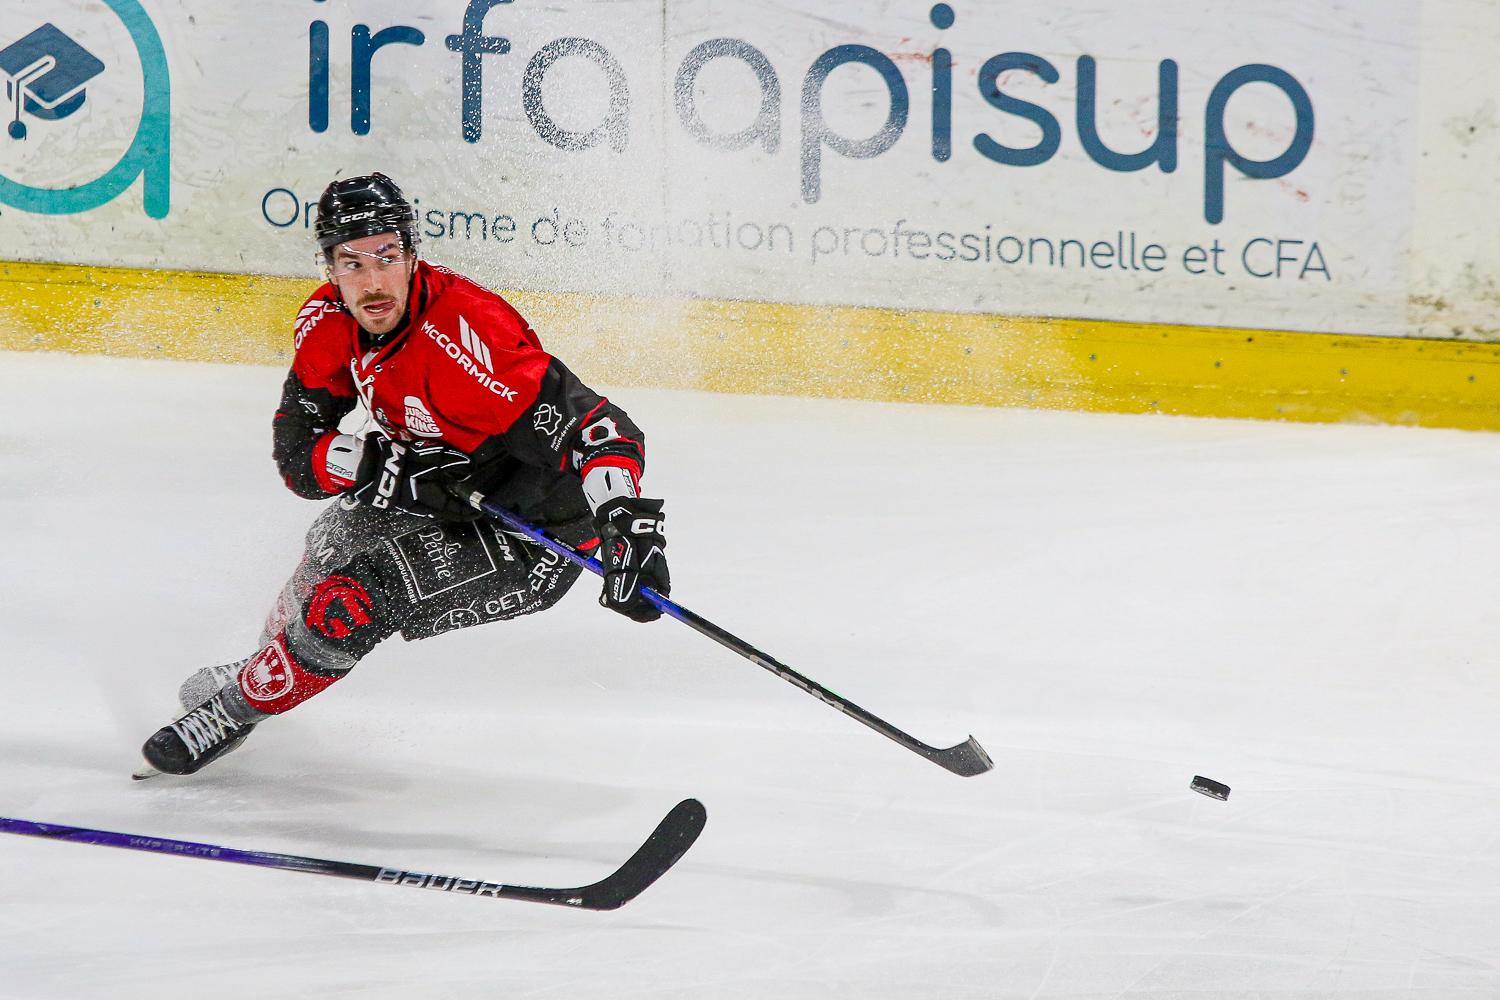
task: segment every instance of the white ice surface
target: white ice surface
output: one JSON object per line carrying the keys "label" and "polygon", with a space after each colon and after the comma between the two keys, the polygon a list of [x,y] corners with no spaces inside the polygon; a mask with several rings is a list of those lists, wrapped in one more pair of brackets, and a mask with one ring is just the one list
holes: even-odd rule
{"label": "white ice surface", "polygon": [[[300,996],[941,1000],[1032,998],[1500,998],[1500,627],[1495,584],[1500,539],[1500,435],[753,398],[627,390],[617,396],[650,434],[649,488],[668,499],[675,597],[932,744],[976,735],[996,759],[993,773],[963,780],[929,764],[671,621],[642,628],[598,609],[589,579],[546,615],[378,649],[347,681],[257,732],[243,750],[195,778],[129,782],[139,743],[170,715],[177,681],[196,665],[244,656],[317,508],[283,490],[270,463],[269,422],[282,375],[278,370],[0,354],[0,815],[516,882],[565,885],[594,880],[623,860],[675,800],[696,795],[710,811],[705,835],[674,871],[623,911],[595,914],[16,837],[0,837],[0,997]],[[1223,804],[1187,790],[1195,772],[1234,786]]]}

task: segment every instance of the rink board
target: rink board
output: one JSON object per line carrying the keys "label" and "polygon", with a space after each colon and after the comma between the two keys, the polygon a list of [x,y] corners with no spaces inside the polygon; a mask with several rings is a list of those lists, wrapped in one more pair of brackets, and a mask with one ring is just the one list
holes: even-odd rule
{"label": "rink board", "polygon": [[1455,0],[1370,0],[1357,6],[1273,0],[1229,10],[1186,0],[1128,5],[1099,0],[981,4],[794,2],[767,8],[702,0],[532,3],[274,3],[247,9],[174,0],[153,1],[9,0],[15,32],[49,23],[106,63],[79,114],[52,122],[21,111],[26,141],[7,140],[0,182],[7,259],[313,278],[311,221],[319,193],[332,178],[380,170],[397,180],[414,206],[426,255],[495,288],[1039,317],[1074,317],[1119,322],[1495,341],[1495,251],[1478,232],[1500,135],[1486,104],[1500,19]]}
{"label": "rink board", "polygon": [[[574,293],[506,291],[554,349],[585,371],[608,371],[615,382],[673,388],[868,399],[1331,422],[1359,422],[1500,430],[1500,345],[1462,342],[868,308],[815,306],[711,299],[666,300]],[[290,360],[290,317],[315,284],[297,279],[45,264],[0,263],[0,348],[272,364]]]}

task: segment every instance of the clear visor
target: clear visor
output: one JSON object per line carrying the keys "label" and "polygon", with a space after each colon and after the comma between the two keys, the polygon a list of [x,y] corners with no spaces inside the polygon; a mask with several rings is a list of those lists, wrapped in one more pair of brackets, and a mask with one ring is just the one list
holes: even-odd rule
{"label": "clear visor", "polygon": [[398,239],[389,243],[381,245],[372,250],[357,250],[345,245],[336,246],[331,261],[319,254],[318,260],[330,278],[351,276],[367,269],[385,270],[402,266],[415,259],[415,255],[407,251]]}

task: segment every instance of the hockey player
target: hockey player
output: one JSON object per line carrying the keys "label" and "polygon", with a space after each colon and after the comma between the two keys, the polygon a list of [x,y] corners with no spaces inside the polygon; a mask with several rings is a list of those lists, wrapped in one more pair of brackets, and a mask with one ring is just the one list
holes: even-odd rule
{"label": "hockey player", "polygon": [[[235,747],[263,720],[288,711],[337,682],[380,642],[399,632],[407,640],[541,611],[555,604],[577,578],[579,568],[482,518],[462,497],[475,490],[582,550],[599,545],[606,572],[601,604],[641,622],[661,614],[641,593],[642,586],[669,593],[660,502],[640,496],[645,437],[622,409],[591,390],[545,350],[526,321],[504,299],[453,272],[418,259],[417,213],[389,177],[376,173],[332,182],[320,197],[315,233],[328,279],[302,307],[295,321],[295,355],[274,420],[273,457],[288,487],[303,498],[332,499],[309,530],[305,553],[266,622],[260,649],[244,661],[195,671],[179,689],[184,715],[152,736],[142,748],[148,764],[162,773],[191,774]],[[357,403],[367,410],[369,432],[356,438],[337,429]]]}

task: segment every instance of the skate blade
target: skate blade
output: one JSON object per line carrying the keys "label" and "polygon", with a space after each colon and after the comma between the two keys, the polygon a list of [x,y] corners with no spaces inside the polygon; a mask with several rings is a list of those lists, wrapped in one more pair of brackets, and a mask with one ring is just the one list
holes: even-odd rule
{"label": "skate blade", "polygon": [[[165,773],[144,763],[131,776],[132,781],[142,781],[157,777]],[[226,756],[238,749],[250,733],[246,732],[232,741],[219,756]]]}

